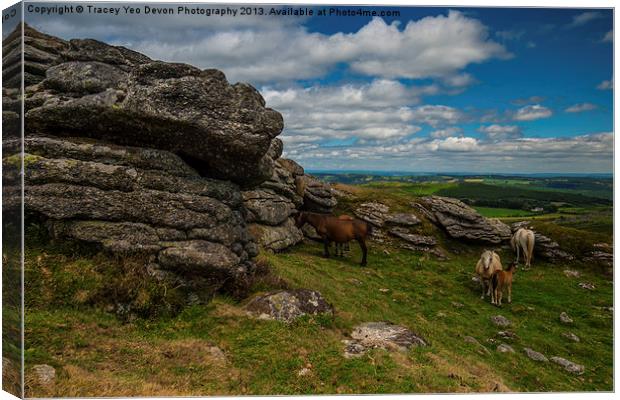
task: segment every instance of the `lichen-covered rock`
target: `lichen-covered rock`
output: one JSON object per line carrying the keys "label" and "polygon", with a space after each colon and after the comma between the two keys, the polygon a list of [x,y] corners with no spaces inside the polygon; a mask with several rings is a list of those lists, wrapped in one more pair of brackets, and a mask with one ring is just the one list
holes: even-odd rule
{"label": "lichen-covered rock", "polygon": [[401,239],[410,244],[418,246],[429,246],[431,247],[436,245],[436,239],[432,237],[411,233],[405,228],[400,228],[396,227],[389,230],[390,234]]}
{"label": "lichen-covered rock", "polygon": [[277,226],[273,226],[258,224],[251,224],[247,227],[256,240],[263,248],[275,251],[281,251],[302,241],[304,236],[302,231],[296,227],[294,221],[290,218],[283,223]]}
{"label": "lichen-covered rock", "polygon": [[511,235],[510,227],[500,221],[486,218],[482,216],[476,211],[459,200],[440,196],[429,196],[421,199],[414,205],[431,221],[444,229],[453,238],[497,244],[510,239]]}
{"label": "lichen-covered rock", "polygon": [[[156,61],[136,52],[90,39],[65,41],[38,32],[27,26],[25,30],[25,56],[32,71],[26,80],[25,102],[26,106],[25,125],[27,135],[50,134],[67,137],[89,137],[111,143],[167,150],[180,156],[202,175],[220,179],[229,179],[245,186],[253,186],[270,178],[274,171],[274,158],[269,154],[273,140],[283,129],[283,119],[279,113],[266,107],[263,98],[252,86],[242,83],[230,85],[222,72],[215,70],[201,70],[189,65]],[[20,39],[10,35],[5,44]]]}
{"label": "lichen-covered rock", "polygon": [[264,295],[260,295],[254,298],[246,305],[246,309],[253,315],[261,319],[272,319],[286,322],[290,322],[304,315],[333,314],[333,308],[323,297],[319,292],[313,290],[303,289],[297,289],[293,290],[285,290],[268,293]]}
{"label": "lichen-covered rock", "polygon": [[32,370],[38,383],[41,385],[48,385],[54,383],[56,376],[56,372],[55,368],[49,365],[45,364],[33,365]]}
{"label": "lichen-covered rock", "polygon": [[274,192],[272,189],[256,189],[258,190],[247,191],[243,192],[244,203],[248,213],[246,220],[249,222],[254,222],[266,225],[275,226],[280,224],[289,218],[290,215],[296,212],[295,204],[287,198]]}
{"label": "lichen-covered rock", "polygon": [[535,351],[530,348],[524,348],[523,350],[529,358],[535,361],[544,362],[548,362],[548,358],[541,353]]}
{"label": "lichen-covered rock", "polygon": [[303,209],[309,211],[324,213],[331,213],[337,204],[337,200],[333,194],[329,185],[329,184],[322,182],[311,175],[306,174],[301,177],[300,187],[301,185],[304,189],[303,194]]}
{"label": "lichen-covered rock", "polygon": [[[177,156],[167,151],[115,145],[80,138],[28,137],[24,139],[24,159],[25,171],[24,204],[26,213],[43,218],[52,238],[68,239],[95,244],[114,254],[121,255],[143,254],[153,264],[151,269],[166,271],[169,281],[180,282],[203,301],[208,301],[216,290],[234,286],[237,293],[242,293],[242,287],[250,284],[254,271],[252,258],[258,254],[256,244],[247,229],[241,192],[236,184],[202,177]],[[21,162],[19,156],[10,155],[3,158],[5,189],[18,188],[18,169],[15,164]],[[20,147],[18,141],[11,139],[4,142],[5,151],[10,154]],[[19,196],[8,196],[5,207],[19,207]]]}
{"label": "lichen-covered rock", "polygon": [[560,316],[559,317],[560,321],[565,324],[571,324],[573,323],[573,319],[565,312],[561,312]]}
{"label": "lichen-covered rock", "polygon": [[574,374],[579,375],[583,374],[585,370],[585,368],[583,365],[577,364],[561,357],[551,357],[550,360],[555,363],[561,366],[567,371]]}
{"label": "lichen-covered rock", "polygon": [[246,221],[250,223],[250,230],[255,239],[263,248],[275,251],[283,250],[303,240],[303,233],[295,225],[291,217],[303,204],[303,196],[305,188],[302,184],[304,173],[304,169],[294,161],[280,158],[282,142],[278,139],[274,139],[270,155],[275,159],[275,169],[271,178],[261,184],[258,188],[243,192],[244,204],[247,211]]}
{"label": "lichen-covered rock", "polygon": [[490,318],[492,323],[500,327],[507,327],[511,325],[511,321],[509,320],[505,317],[501,315],[497,315],[495,316],[491,316]]}
{"label": "lichen-covered rock", "polygon": [[360,356],[368,350],[377,348],[391,350],[404,351],[412,347],[421,346],[425,347],[429,345],[426,340],[409,329],[405,327],[393,324],[389,322],[367,322],[356,326],[351,333],[352,340],[345,341],[345,349],[344,356],[348,358]]}
{"label": "lichen-covered rock", "polygon": [[377,227],[381,227],[384,225],[387,215],[389,211],[389,207],[384,204],[376,202],[366,202],[368,203],[363,203],[356,208],[354,212],[357,217]]}
{"label": "lichen-covered rock", "polygon": [[501,344],[497,346],[497,351],[501,353],[513,353],[515,352],[513,348],[509,345],[505,344]]}

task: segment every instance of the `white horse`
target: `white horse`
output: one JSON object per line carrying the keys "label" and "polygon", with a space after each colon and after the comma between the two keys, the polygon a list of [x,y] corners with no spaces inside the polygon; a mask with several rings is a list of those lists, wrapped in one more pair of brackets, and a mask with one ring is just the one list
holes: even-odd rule
{"label": "white horse", "polygon": [[525,228],[519,228],[514,234],[511,239],[511,246],[514,252],[515,250],[517,255],[516,259],[517,265],[519,261],[520,251],[522,250],[524,255],[525,261],[525,269],[527,269],[531,266],[531,262],[534,248],[535,240],[535,235],[533,231]]}
{"label": "white horse", "polygon": [[498,254],[493,251],[485,250],[482,254],[479,260],[476,265],[475,272],[480,277],[480,281],[482,286],[482,292],[481,299],[484,299],[485,293],[485,284],[487,288],[487,296],[491,296],[491,288],[490,281],[495,271],[502,270],[502,266],[500,258]]}

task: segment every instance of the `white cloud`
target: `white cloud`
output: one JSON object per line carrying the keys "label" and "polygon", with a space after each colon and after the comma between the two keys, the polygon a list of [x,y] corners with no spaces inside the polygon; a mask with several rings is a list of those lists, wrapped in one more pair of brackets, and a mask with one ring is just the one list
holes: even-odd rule
{"label": "white cloud", "polygon": [[223,17],[213,18],[181,16],[175,17],[166,16],[102,18],[66,15],[51,19],[35,16],[30,23],[46,32],[66,38],[90,37],[126,46],[157,59],[190,63],[202,68],[217,68],[223,70],[231,81],[248,81],[252,83],[282,82],[321,77],[338,65],[346,64],[351,71],[364,75],[390,79],[442,78],[458,75],[463,68],[473,63],[480,63],[493,58],[505,58],[510,56],[503,46],[491,40],[484,24],[457,11],[450,11],[445,15],[431,16],[408,22],[403,28],[397,20],[388,25],[382,18],[374,18],[356,32],[327,34],[309,31],[294,18],[247,17]]}
{"label": "white cloud", "polygon": [[537,138],[520,138],[495,141],[486,141],[468,137],[450,137],[442,139],[414,138],[405,142],[372,146],[349,146],[338,149],[338,157],[331,156],[333,149],[323,149],[319,147],[296,150],[300,162],[306,168],[382,170],[449,172],[498,172],[509,173],[532,172],[611,172],[613,165],[613,133],[600,133],[573,137]]}
{"label": "white cloud", "polygon": [[525,106],[517,110],[517,111],[513,116],[513,120],[524,121],[530,121],[549,117],[552,115],[552,111],[546,107],[537,104]]}
{"label": "white cloud", "polygon": [[514,125],[502,125],[494,124],[487,126],[481,126],[478,130],[484,134],[490,140],[510,139],[518,138],[522,136],[521,127]]}
{"label": "white cloud", "polygon": [[565,110],[565,112],[572,113],[578,113],[582,112],[589,111],[596,109],[598,107],[594,104],[590,103],[585,102],[587,103],[579,103],[569,107]]}
{"label": "white cloud", "polygon": [[611,80],[606,80],[602,81],[598,86],[597,84],[597,89],[602,90],[613,90],[614,85],[613,80],[614,79],[609,79]]}
{"label": "white cloud", "polygon": [[444,139],[432,141],[429,146],[432,151],[460,152],[470,152],[478,150],[479,146],[478,140],[476,138],[468,137],[449,137]]}
{"label": "white cloud", "polygon": [[462,73],[460,74],[452,75],[442,78],[442,82],[446,85],[450,87],[459,88],[463,88],[471,85],[477,82],[475,78],[471,75],[467,73]]}
{"label": "white cloud", "polygon": [[605,35],[602,40],[604,42],[613,42],[613,30],[609,30]]}
{"label": "white cloud", "polygon": [[446,127],[448,128],[435,130],[430,133],[430,137],[438,139],[450,137],[459,136],[462,134],[462,129],[459,127]]}
{"label": "white cloud", "polygon": [[593,20],[603,17],[602,13],[594,11],[589,11],[573,16],[572,22],[567,27],[572,28],[584,25]]}
{"label": "white cloud", "polygon": [[343,140],[347,139],[378,140],[402,138],[417,133],[421,128],[416,125],[417,112],[411,107],[419,102],[421,95],[435,92],[437,88],[433,85],[421,87],[408,87],[397,81],[385,80],[376,80],[365,84],[334,86],[315,86],[308,88],[296,88],[278,89],[265,87],[261,90],[267,105],[280,111],[284,115],[285,126],[283,135],[287,137],[308,138],[326,140]]}
{"label": "white cloud", "polygon": [[413,120],[419,123],[424,123],[434,127],[458,123],[463,121],[465,119],[465,115],[459,110],[455,108],[443,105],[423,105],[411,110]]}

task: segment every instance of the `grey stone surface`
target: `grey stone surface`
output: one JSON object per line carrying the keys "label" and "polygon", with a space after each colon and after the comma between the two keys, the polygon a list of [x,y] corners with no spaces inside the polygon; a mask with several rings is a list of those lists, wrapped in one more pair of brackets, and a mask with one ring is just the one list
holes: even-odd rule
{"label": "grey stone surface", "polygon": [[510,227],[500,221],[486,218],[482,216],[472,208],[461,201],[456,199],[438,196],[429,196],[420,199],[415,205],[420,210],[433,222],[444,229],[452,238],[497,244],[510,239],[511,235]]}
{"label": "grey stone surface", "polygon": [[583,365],[574,363],[574,362],[568,360],[561,357],[551,357],[550,360],[555,363],[563,367],[566,371],[571,373],[573,374],[580,375],[584,373],[585,372],[585,368]]}
{"label": "grey stone surface", "polygon": [[409,329],[405,327],[386,322],[367,322],[356,326],[351,333],[352,340],[345,341],[345,350],[344,355],[348,358],[358,356],[364,354],[367,350],[376,348],[399,351],[404,351],[412,347],[420,346],[424,347],[430,344],[423,338]]}
{"label": "grey stone surface", "polygon": [[289,323],[304,315],[333,314],[333,308],[323,297],[319,292],[313,290],[303,289],[297,289],[293,290],[283,290],[260,295],[254,298],[246,305],[246,309],[253,315],[260,319],[269,319],[278,320]]}
{"label": "grey stone surface", "polygon": [[533,350],[530,348],[526,348],[522,349],[524,350],[527,356],[531,359],[535,361],[542,362],[549,362],[548,358],[543,355],[543,354]]}

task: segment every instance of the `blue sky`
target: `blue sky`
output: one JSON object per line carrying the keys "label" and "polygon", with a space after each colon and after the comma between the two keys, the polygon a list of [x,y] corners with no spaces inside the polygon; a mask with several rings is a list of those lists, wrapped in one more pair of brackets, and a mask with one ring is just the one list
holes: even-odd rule
{"label": "blue sky", "polygon": [[69,15],[49,17],[26,13],[26,21],[42,31],[68,39],[90,37],[136,49],[155,59],[190,63],[202,68],[220,68],[231,82],[248,81],[260,90],[269,105],[283,113],[286,127],[281,137],[285,144],[285,156],[293,158],[309,169],[384,170],[441,172],[462,171],[491,173],[564,172],[613,172],[613,11],[602,9],[502,8],[400,8],[389,8],[401,16],[380,18],[360,17],[276,17],[133,16]]}

